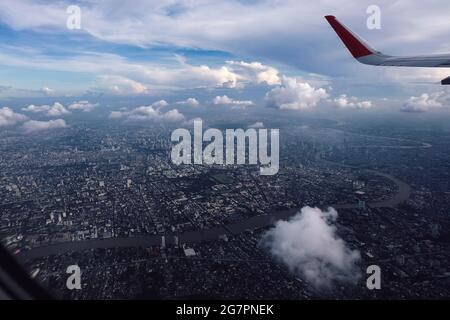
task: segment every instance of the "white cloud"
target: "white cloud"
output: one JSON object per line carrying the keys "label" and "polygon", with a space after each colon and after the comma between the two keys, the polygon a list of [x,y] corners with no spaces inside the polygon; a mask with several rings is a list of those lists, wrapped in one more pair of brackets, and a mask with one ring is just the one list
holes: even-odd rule
{"label": "white cloud", "polygon": [[49,116],[56,117],[64,115],[70,114],[70,110],[69,112],[62,104],[57,102],[52,105],[46,113]]}
{"label": "white cloud", "polygon": [[130,111],[114,111],[110,113],[109,118],[112,119],[118,119],[123,118],[128,120],[137,121],[146,121],[169,122],[181,122],[185,120],[185,116],[176,109],[173,109],[166,112],[161,111],[164,107],[168,105],[166,101],[160,100],[148,106],[142,106],[134,109]]}
{"label": "white cloud", "polygon": [[91,111],[99,105],[98,103],[94,104],[89,102],[90,101],[83,100],[81,101],[75,102],[69,105],[68,108],[68,109],[73,110],[81,110],[85,112],[89,112]]}
{"label": "white cloud", "polygon": [[153,103],[152,106],[153,107],[159,109],[159,108],[163,108],[169,106],[168,102],[164,100],[160,100],[158,101]]}
{"label": "white cloud", "polygon": [[[32,1],[22,0],[16,1],[10,0],[6,0],[1,3],[3,8],[0,14],[0,19],[8,24],[8,25],[17,30],[36,29],[38,30],[43,27],[48,28],[55,28],[59,29],[64,28],[67,15],[63,6],[61,5],[51,5],[40,3],[33,3]],[[39,15],[32,14],[32,12],[39,12]]]}
{"label": "white cloud", "polygon": [[408,101],[402,106],[401,110],[405,112],[425,112],[430,110],[442,108],[446,104],[450,101],[449,95],[443,91],[432,93],[431,94],[425,93],[417,97],[414,96],[410,97]]}
{"label": "white cloud", "polygon": [[303,277],[317,288],[329,287],[336,281],[353,283],[357,281],[360,275],[357,265],[360,258],[359,252],[348,248],[345,242],[337,234],[337,229],[335,225],[338,214],[333,208],[323,211],[317,208],[305,207],[296,216],[287,221],[278,221],[274,227],[265,234],[262,241],[263,245],[268,248],[273,256],[288,267],[290,271]]}
{"label": "white cloud", "polygon": [[363,101],[358,101],[360,100],[356,97],[348,97],[347,95],[343,94],[331,101],[333,106],[337,108],[346,109],[368,109],[373,107],[373,106],[372,102],[367,100]]}
{"label": "white cloud", "polygon": [[181,101],[180,101],[175,104],[182,105],[186,105],[192,107],[196,107],[200,105],[199,101],[195,98],[188,98],[188,99]]}
{"label": "white cloud", "polygon": [[[176,64],[172,63],[168,65],[161,63],[157,64],[132,62],[120,56],[114,55],[101,55],[101,57],[88,55],[77,58],[77,61],[68,61],[64,64],[57,66],[62,69],[70,69],[78,71],[84,70],[84,72],[102,73],[109,72],[115,75],[105,75],[99,76],[100,83],[100,87],[117,94],[150,94],[150,88],[171,89],[210,88],[218,87],[237,88],[244,79],[240,74],[232,72],[228,66],[211,67],[204,65],[197,66],[187,63],[183,57],[176,56]],[[48,68],[55,68],[55,64],[49,64]]]}
{"label": "white cloud", "polygon": [[227,105],[235,107],[240,107],[244,108],[246,107],[253,106],[254,104],[252,101],[248,100],[235,100],[225,95],[221,96],[216,96],[213,100],[213,104],[218,105]]}
{"label": "white cloud", "polygon": [[37,113],[45,112],[49,110],[51,106],[47,105],[38,106],[34,105],[30,105],[22,109],[22,111]]}
{"label": "white cloud", "polygon": [[26,133],[30,133],[60,128],[66,128],[67,126],[66,122],[62,119],[55,119],[57,120],[43,121],[39,121],[31,120],[24,123],[21,127],[21,128],[25,130]]}
{"label": "white cloud", "polygon": [[267,93],[265,98],[268,106],[281,109],[300,110],[311,108],[316,106],[319,102],[328,98],[328,94],[325,89],[321,88],[317,89],[305,82],[299,82],[299,80],[295,78],[283,76],[282,79],[282,85],[275,87]]}
{"label": "white cloud", "polygon": [[146,94],[150,92],[147,86],[139,82],[128,78],[123,76],[115,75],[104,75],[99,77],[100,87],[106,91],[113,94],[122,95],[133,95]]}
{"label": "white cloud", "polygon": [[52,105],[42,105],[38,106],[34,105],[30,105],[24,108],[22,108],[23,111],[37,113],[44,113],[48,116],[54,117],[58,117],[64,115],[70,114],[70,110],[69,112],[61,103],[57,102]]}
{"label": "white cloud", "polygon": [[184,64],[184,69],[180,76],[185,79],[186,82],[192,81],[193,87],[221,87],[234,88],[238,87],[238,82],[243,79],[241,76],[233,72],[228,68],[224,66],[217,68],[211,68],[205,65],[195,66]]}
{"label": "white cloud", "polygon": [[180,122],[185,120],[185,119],[184,115],[180,113],[177,109],[174,109],[167,112],[161,114],[161,117],[163,121],[172,122]]}
{"label": "white cloud", "polygon": [[281,84],[281,81],[278,70],[272,67],[263,64],[259,62],[253,62],[249,63],[242,61],[239,62],[235,61],[227,61],[227,64],[232,67],[233,72],[240,74],[249,81],[259,84],[264,83],[271,86]]}
{"label": "white cloud", "polygon": [[17,113],[16,113],[11,109],[7,107],[4,107],[0,108],[0,127],[5,126],[11,126],[21,122],[25,121],[29,118],[24,115]]}

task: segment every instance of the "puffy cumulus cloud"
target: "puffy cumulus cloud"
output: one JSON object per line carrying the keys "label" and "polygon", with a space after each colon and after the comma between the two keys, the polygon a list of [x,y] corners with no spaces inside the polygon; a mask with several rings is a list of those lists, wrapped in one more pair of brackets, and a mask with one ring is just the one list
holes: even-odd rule
{"label": "puffy cumulus cloud", "polygon": [[280,79],[278,70],[270,66],[265,65],[260,62],[226,61],[225,65],[215,68],[210,67],[206,65],[195,66],[188,64],[184,58],[180,56],[176,57],[181,66],[183,71],[179,75],[179,80],[186,79],[186,82],[197,87],[212,87],[243,88],[247,84],[259,84],[264,83],[270,86],[280,84],[281,80]]}
{"label": "puffy cumulus cloud", "polygon": [[225,95],[222,96],[216,96],[213,100],[213,104],[218,105],[227,105],[235,107],[240,107],[244,108],[255,105],[252,101],[248,100],[235,100]]}
{"label": "puffy cumulus cloud", "polygon": [[328,94],[325,89],[321,88],[317,89],[306,82],[301,82],[295,78],[283,76],[281,85],[274,88],[267,93],[265,98],[268,106],[281,109],[298,110],[309,109],[307,108],[315,107],[319,102],[328,98]]}
{"label": "puffy cumulus cloud", "polygon": [[11,126],[16,124],[20,122],[26,121],[28,118],[27,116],[17,113],[16,113],[11,109],[8,107],[4,107],[0,108],[0,127],[7,126]]}
{"label": "puffy cumulus cloud", "polygon": [[372,102],[367,100],[365,101],[361,101],[356,97],[348,97],[347,95],[343,94],[338,97],[334,99],[331,101],[333,106],[337,108],[348,109],[368,109],[373,107],[373,106]]}
{"label": "puffy cumulus cloud", "polygon": [[176,109],[173,109],[165,112],[161,110],[163,108],[168,105],[166,101],[160,100],[148,106],[141,106],[130,111],[125,110],[119,111],[114,111],[110,113],[109,118],[112,119],[118,119],[122,118],[133,121],[145,121],[168,122],[181,122],[185,120],[185,116]]}
{"label": "puffy cumulus cloud", "polygon": [[49,116],[54,117],[58,117],[64,115],[70,114],[70,110],[69,112],[61,103],[55,103],[47,110],[46,114]]}
{"label": "puffy cumulus cloud", "polygon": [[450,98],[448,93],[441,91],[442,92],[437,92],[429,94],[425,93],[417,97],[413,96],[409,98],[407,102],[402,106],[401,111],[408,112],[425,112],[430,110],[442,108],[442,107],[450,102]]}
{"label": "puffy cumulus cloud", "polygon": [[248,81],[259,84],[264,83],[271,86],[281,84],[281,81],[278,70],[270,66],[264,65],[259,62],[253,62],[249,63],[242,61],[239,62],[235,61],[227,61],[226,63],[231,67],[234,72],[239,74]]}
{"label": "puffy cumulus cloud", "polygon": [[73,110],[81,110],[85,112],[89,112],[91,111],[99,105],[98,103],[90,103],[90,102],[86,100],[82,100],[82,101],[75,102],[69,105],[68,108],[68,109]]}
{"label": "puffy cumulus cloud", "polygon": [[199,101],[195,98],[186,98],[188,99],[181,101],[179,101],[175,104],[182,105],[186,105],[192,107],[196,107],[200,105]]}
{"label": "puffy cumulus cloud", "polygon": [[157,108],[161,108],[169,106],[168,102],[164,100],[160,100],[158,101],[153,103],[152,106],[152,107]]}
{"label": "puffy cumulus cloud", "polygon": [[62,119],[57,119],[55,120],[45,121],[41,121],[31,120],[24,123],[21,127],[26,133],[32,133],[36,132],[49,130],[51,129],[66,128],[67,126],[66,122]]}
{"label": "puffy cumulus cloud", "polygon": [[99,76],[100,88],[110,93],[118,95],[137,95],[146,94],[150,92],[147,86],[139,82],[128,78],[123,76],[115,75],[102,75],[104,76]]}
{"label": "puffy cumulus cloud", "polygon": [[61,103],[57,102],[52,105],[42,105],[38,106],[34,105],[30,105],[24,108],[22,108],[23,111],[35,113],[43,113],[51,117],[58,117],[64,115],[70,114],[70,110],[69,112]]}
{"label": "puffy cumulus cloud", "polygon": [[248,128],[252,128],[257,129],[264,128],[264,126],[263,122],[256,122],[248,126]]}
{"label": "puffy cumulus cloud", "polygon": [[305,207],[299,213],[288,221],[278,221],[274,228],[270,230],[263,236],[262,243],[264,247],[268,248],[273,256],[288,267],[290,271],[303,277],[313,285],[318,288],[331,287],[335,281],[353,283],[359,279],[360,275],[357,264],[360,259],[359,251],[349,249],[344,240],[337,235],[337,229],[335,225],[338,214],[333,208],[323,211],[317,208]]}
{"label": "puffy cumulus cloud", "polygon": [[180,63],[182,68],[178,71],[180,78],[174,82],[181,81],[193,88],[206,87],[220,87],[233,88],[240,87],[240,81],[244,79],[242,76],[230,70],[227,66],[223,66],[216,68],[212,68],[206,65],[195,66],[187,64],[181,57]]}
{"label": "puffy cumulus cloud", "polygon": [[180,122],[185,120],[184,114],[180,113],[177,109],[173,109],[167,112],[163,113],[162,113],[161,117],[163,121],[172,122]]}

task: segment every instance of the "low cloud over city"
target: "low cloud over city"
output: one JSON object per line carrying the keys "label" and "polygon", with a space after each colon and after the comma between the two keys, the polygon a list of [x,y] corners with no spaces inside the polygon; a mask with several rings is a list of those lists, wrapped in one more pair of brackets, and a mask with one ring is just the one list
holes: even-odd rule
{"label": "low cloud over city", "polygon": [[318,208],[304,207],[298,214],[287,221],[280,221],[276,223],[275,227],[267,232],[262,241],[263,245],[268,249],[275,259],[286,265],[290,271],[305,278],[316,288],[330,287],[336,282],[347,282],[354,283],[361,277],[357,264],[360,259],[360,252],[350,249],[342,238],[340,238],[337,232],[336,220],[339,214],[332,207],[324,211]]}

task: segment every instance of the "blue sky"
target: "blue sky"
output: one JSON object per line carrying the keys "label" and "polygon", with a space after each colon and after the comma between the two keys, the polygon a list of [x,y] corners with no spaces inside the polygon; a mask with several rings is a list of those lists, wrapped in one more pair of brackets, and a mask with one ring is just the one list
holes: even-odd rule
{"label": "blue sky", "polygon": [[[408,112],[443,111],[450,100],[447,90],[436,83],[450,74],[450,69],[377,68],[360,64],[354,61],[323,18],[327,14],[333,14],[377,48],[391,54],[404,54],[450,52],[450,22],[446,15],[450,8],[448,1],[374,1],[326,0],[309,1],[279,0],[178,1],[174,0],[147,1],[139,0],[131,2],[112,0],[57,1],[2,0],[0,22],[0,107],[27,107],[22,101],[49,106],[61,101],[85,101],[94,96],[123,101],[148,98],[148,106],[163,98],[172,107],[189,104],[195,107],[196,103],[183,103],[187,98],[195,99],[199,105],[224,105],[237,110],[252,106],[272,107],[277,109],[302,111],[325,107],[331,110],[346,109],[358,112],[376,108],[394,108]],[[368,5],[378,5],[381,10],[381,30],[369,30],[366,25]],[[81,30],[69,30],[66,25],[69,15],[66,11],[69,5],[77,5],[81,10]],[[133,116],[131,110],[123,117]],[[98,98],[92,104],[101,104]]]}

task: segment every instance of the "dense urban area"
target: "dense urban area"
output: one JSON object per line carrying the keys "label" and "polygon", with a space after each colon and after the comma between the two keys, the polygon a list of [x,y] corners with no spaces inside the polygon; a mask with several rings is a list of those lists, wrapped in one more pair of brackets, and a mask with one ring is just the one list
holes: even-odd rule
{"label": "dense urban area", "polygon": [[[88,121],[77,121],[66,128],[31,136],[7,130],[0,131],[0,241],[25,266],[30,275],[57,297],[75,299],[176,299],[180,298],[271,299],[450,298],[450,187],[450,131],[431,128],[419,131],[409,127],[314,119],[301,121],[281,121],[273,125],[280,128],[280,170],[275,176],[261,176],[257,166],[175,165],[171,162],[171,125],[144,125],[107,122],[95,125]],[[320,289],[273,257],[261,241],[277,220],[289,219],[305,206],[323,208],[334,207],[338,213],[337,232],[350,248],[360,252],[358,283],[335,282],[332,286]],[[382,273],[382,290],[368,290],[366,286],[366,268],[371,265],[379,265]],[[66,267],[77,264],[82,272],[82,290],[68,290]],[[214,119],[208,125],[222,129],[232,126],[246,128],[250,123],[231,123]],[[263,122],[270,128],[270,119]]]}

